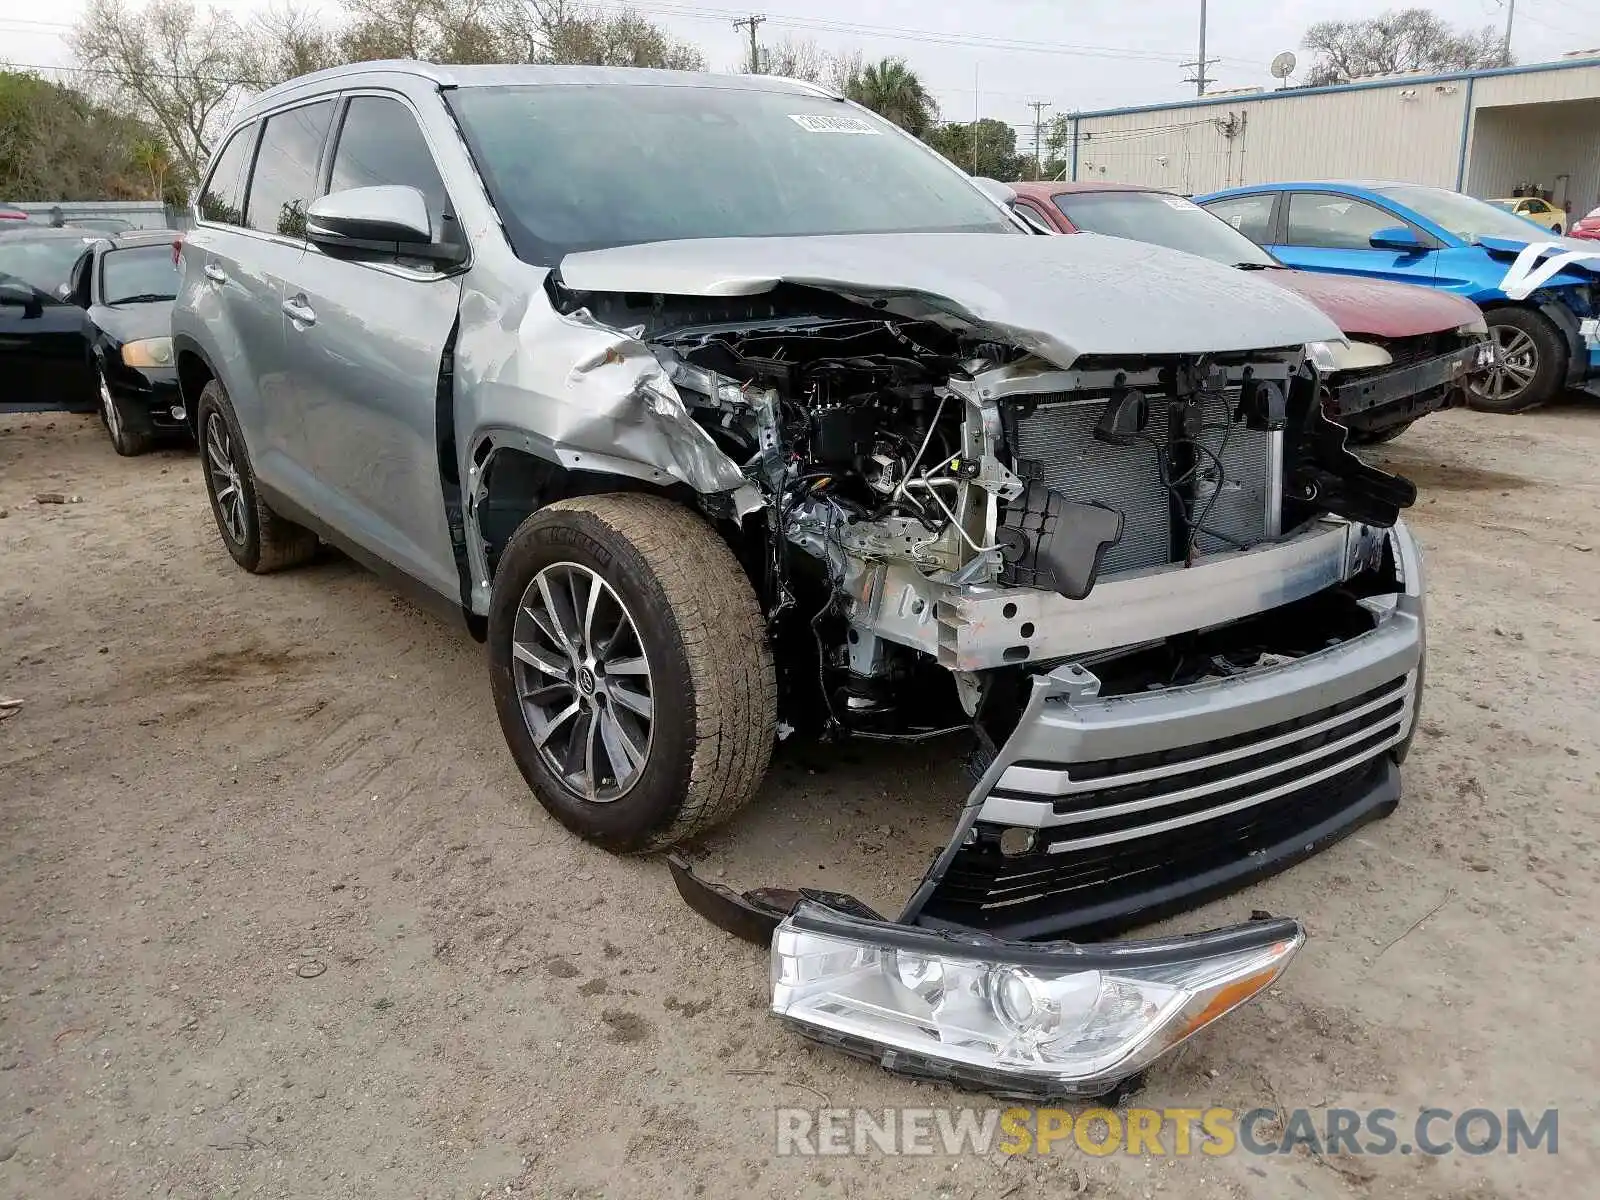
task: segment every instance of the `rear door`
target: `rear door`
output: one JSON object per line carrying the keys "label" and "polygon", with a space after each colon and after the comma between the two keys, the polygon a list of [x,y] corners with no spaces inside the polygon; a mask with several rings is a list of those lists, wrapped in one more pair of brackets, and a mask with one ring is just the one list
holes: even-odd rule
{"label": "rear door", "polygon": [[[1332,192],[1298,191],[1285,195],[1286,209],[1279,217],[1279,242],[1268,247],[1287,265],[1313,271],[1432,285],[1435,280],[1437,240],[1397,212],[1354,196]],[[1369,241],[1374,233],[1399,227],[1412,229],[1422,246],[1416,252],[1374,248]]]}
{"label": "rear door", "polygon": [[[285,298],[294,408],[303,421],[312,467],[322,493],[315,511],[367,550],[445,595],[459,598],[460,584],[446,518],[439,462],[437,392],[443,354],[454,329],[462,284],[461,269],[443,270],[425,260],[378,256],[334,257],[310,245],[292,276]],[[349,95],[333,144],[325,190],[332,192],[388,184],[415,186],[427,200],[435,241],[459,240],[459,227],[433,151],[410,103],[395,93],[360,92]]]}

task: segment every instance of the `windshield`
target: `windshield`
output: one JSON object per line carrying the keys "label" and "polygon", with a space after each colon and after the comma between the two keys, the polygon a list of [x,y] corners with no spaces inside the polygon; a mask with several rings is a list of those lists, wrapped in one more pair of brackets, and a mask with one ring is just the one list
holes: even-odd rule
{"label": "windshield", "polygon": [[172,248],[168,243],[107,251],[102,257],[101,290],[104,304],[111,305],[122,303],[176,298],[179,279],[178,267],[174,262]]}
{"label": "windshield", "polygon": [[67,283],[73,266],[86,247],[83,239],[70,237],[41,239],[10,238],[0,239],[0,273],[23,281],[37,290],[54,296],[62,285]]}
{"label": "windshield", "polygon": [[1383,195],[1398,204],[1408,208],[1466,242],[1474,242],[1483,237],[1500,237],[1528,242],[1539,237],[1538,229],[1529,222],[1490,203],[1443,189],[1409,185],[1376,189]]}
{"label": "windshield", "polygon": [[1106,192],[1061,193],[1052,198],[1056,205],[1079,230],[1157,244],[1230,265],[1273,267],[1280,265],[1273,256],[1218,217],[1184,198],[1158,192]]}
{"label": "windshield", "polygon": [[519,258],[550,266],[573,251],[677,239],[928,231],[1019,232],[1000,209],[939,157],[883,121],[827,98],[718,87],[631,85],[602,87],[551,86],[466,88],[447,94]]}

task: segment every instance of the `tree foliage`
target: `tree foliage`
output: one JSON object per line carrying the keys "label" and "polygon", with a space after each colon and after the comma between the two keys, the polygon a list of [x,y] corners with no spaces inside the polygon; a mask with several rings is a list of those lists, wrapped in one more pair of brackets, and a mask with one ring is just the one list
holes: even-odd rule
{"label": "tree foliage", "polygon": [[1012,182],[1022,177],[1025,167],[1031,167],[1031,156],[1019,154],[1016,147],[1016,132],[1010,124],[990,118],[983,118],[974,123],[945,123],[928,131],[923,140],[966,172]]}
{"label": "tree foliage", "polygon": [[214,10],[203,16],[189,0],[151,0],[141,9],[133,9],[123,0],[91,0],[70,38],[74,53],[88,72],[90,91],[110,108],[136,116],[157,129],[186,178],[195,180],[210,155],[216,137],[244,89],[239,69],[244,40],[239,25],[228,13]]}
{"label": "tree foliage", "polygon": [[918,137],[925,137],[938,121],[938,106],[915,72],[901,58],[886,58],[866,65],[845,80],[843,91],[848,98],[870,109]]}
{"label": "tree foliage", "polygon": [[1317,56],[1306,82],[1311,87],[1347,82],[1355,77],[1423,70],[1444,72],[1510,65],[1494,28],[1486,26],[1478,30],[1455,30],[1436,14],[1423,8],[1412,8],[1362,20],[1318,22],[1309,27],[1302,44]]}
{"label": "tree foliage", "polygon": [[165,144],[150,128],[134,118],[108,110],[74,88],[26,73],[0,70],[0,198],[31,201],[106,199],[181,199],[171,185],[176,182]]}

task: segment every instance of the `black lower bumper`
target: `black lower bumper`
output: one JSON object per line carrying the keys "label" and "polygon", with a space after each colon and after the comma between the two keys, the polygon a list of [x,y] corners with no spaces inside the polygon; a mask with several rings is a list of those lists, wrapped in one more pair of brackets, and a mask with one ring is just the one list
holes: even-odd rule
{"label": "black lower bumper", "polygon": [[1475,371],[1481,370],[1478,362],[1479,344],[1473,343],[1443,354],[1397,368],[1357,376],[1329,389],[1328,414],[1356,432],[1374,433],[1412,422],[1428,413],[1459,403]]}
{"label": "black lower bumper", "polygon": [[140,432],[163,434],[187,433],[189,427],[186,416],[173,416],[174,410],[182,411],[184,407],[175,370],[165,368],[144,370],[132,368],[124,368],[113,377],[108,376],[107,385],[120,403],[124,419]]}
{"label": "black lower bumper", "polygon": [[974,930],[1009,940],[1068,937],[1084,941],[1108,936],[1194,906],[1281,871],[1313,855],[1368,822],[1392,813],[1400,798],[1399,768],[1389,752],[1342,775],[1240,812],[1143,840],[1134,850],[1125,845],[1078,852],[1003,856],[995,839],[980,824],[976,837],[960,848],[916,919],[919,925]]}

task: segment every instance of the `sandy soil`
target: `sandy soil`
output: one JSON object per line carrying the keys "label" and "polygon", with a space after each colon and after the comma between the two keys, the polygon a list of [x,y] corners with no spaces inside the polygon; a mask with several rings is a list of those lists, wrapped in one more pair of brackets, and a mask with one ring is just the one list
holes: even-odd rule
{"label": "sandy soil", "polygon": [[[1294,870],[1165,927],[1198,928],[1265,910],[1303,916],[1312,940],[1280,987],[1158,1066],[1137,1103],[1235,1106],[1562,1107],[1560,1154],[1477,1157],[1085,1158],[773,1158],[775,1106],[991,1105],[811,1048],[765,1015],[766,955],[717,931],[679,903],[661,862],[616,860],[575,840],[533,806],[499,738],[479,647],[339,557],[274,578],[242,575],[221,549],[190,454],[117,459],[93,418],[0,418],[0,691],[26,701],[0,728],[0,1195],[21,1197],[212,1196],[896,1196],[1451,1197],[1577,1196],[1594,1188],[1597,792],[1600,788],[1600,406],[1573,403],[1515,419],[1453,413],[1427,420],[1384,454],[1425,489],[1413,521],[1429,552],[1432,648],[1425,715],[1399,813]],[[965,783],[937,753],[787,754],[755,805],[700,853],[701,869],[730,883],[821,884],[894,908],[944,837]],[[38,505],[39,491],[81,496],[81,503]]]}

